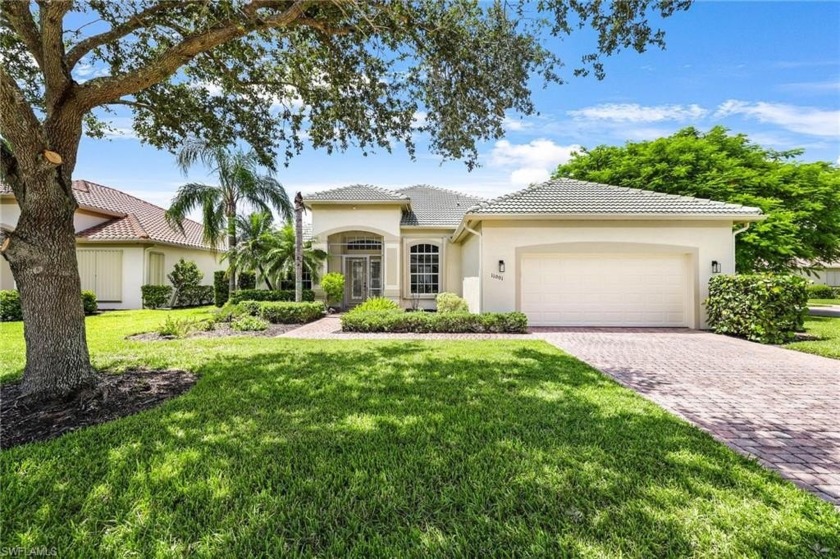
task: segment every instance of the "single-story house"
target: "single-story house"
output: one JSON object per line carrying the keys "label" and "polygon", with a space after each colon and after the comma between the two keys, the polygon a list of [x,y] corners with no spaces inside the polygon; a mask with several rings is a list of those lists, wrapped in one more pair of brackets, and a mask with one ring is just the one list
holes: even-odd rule
{"label": "single-story house", "polygon": [[833,287],[840,287],[840,261],[836,262],[822,263],[814,264],[810,273],[805,276],[816,285],[827,285]]}
{"label": "single-story house", "polygon": [[615,326],[704,328],[706,324],[703,302],[708,293],[708,283],[713,274],[735,272],[735,236],[751,223],[764,218],[757,208],[568,179],[556,179],[488,201],[449,190],[427,186],[390,190],[367,185],[355,185],[306,195],[305,204],[311,212],[313,246],[328,252],[323,272],[339,272],[345,275],[344,307],[351,307],[372,296],[386,296],[405,307],[434,308],[436,293],[453,292],[465,298],[473,312],[522,310],[534,326]]}
{"label": "single-story house", "polygon": [[[85,180],[76,180],[71,184],[79,206],[74,217],[78,264],[83,289],[95,292],[101,309],[137,309],[142,307],[141,285],[169,285],[167,275],[179,259],[194,260],[204,274],[203,284],[212,285],[214,271],[226,268],[218,262],[220,255],[203,241],[203,227],[197,222],[185,220],[183,233],[169,226],[164,217],[165,210],[121,191]],[[13,194],[8,186],[0,184],[0,228],[14,230],[20,211]],[[7,261],[0,257],[0,289],[14,289],[14,281]]]}

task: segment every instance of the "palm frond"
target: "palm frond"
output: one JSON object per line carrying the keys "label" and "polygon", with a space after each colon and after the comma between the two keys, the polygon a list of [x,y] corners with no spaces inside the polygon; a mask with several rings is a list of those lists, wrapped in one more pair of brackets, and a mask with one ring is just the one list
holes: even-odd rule
{"label": "palm frond", "polygon": [[184,233],[183,222],[186,218],[188,214],[199,208],[211,207],[215,205],[219,197],[220,193],[218,187],[208,185],[201,183],[188,183],[180,186],[169,208],[165,213],[165,218],[170,226]]}

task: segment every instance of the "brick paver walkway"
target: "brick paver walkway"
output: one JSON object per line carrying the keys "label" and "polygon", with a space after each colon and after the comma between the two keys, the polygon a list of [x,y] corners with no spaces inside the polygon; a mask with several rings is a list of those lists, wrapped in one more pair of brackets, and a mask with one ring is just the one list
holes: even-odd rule
{"label": "brick paver walkway", "polygon": [[732,448],[779,472],[786,478],[840,507],[840,361],[702,332],[683,330],[534,329],[536,335],[595,367],[665,408],[695,424]]}

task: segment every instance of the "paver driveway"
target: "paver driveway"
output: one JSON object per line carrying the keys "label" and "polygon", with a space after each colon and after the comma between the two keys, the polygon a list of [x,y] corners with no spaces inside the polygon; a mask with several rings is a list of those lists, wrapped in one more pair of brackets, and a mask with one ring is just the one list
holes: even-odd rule
{"label": "paver driveway", "polygon": [[840,506],[840,361],[702,332],[676,330],[534,329],[536,335],[595,367],[667,409],[692,422],[739,452],[756,457],[764,465],[773,468],[798,485]]}

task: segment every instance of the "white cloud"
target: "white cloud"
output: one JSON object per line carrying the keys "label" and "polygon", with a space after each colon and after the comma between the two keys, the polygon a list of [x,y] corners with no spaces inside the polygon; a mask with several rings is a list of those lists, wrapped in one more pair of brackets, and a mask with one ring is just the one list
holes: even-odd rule
{"label": "white cloud", "polygon": [[647,123],[669,121],[687,121],[700,119],[708,115],[708,110],[696,104],[686,105],[669,105],[645,106],[633,103],[607,103],[570,111],[567,113],[577,120],[589,120],[640,123]]}
{"label": "white cloud", "polygon": [[555,144],[552,140],[544,139],[537,139],[525,144],[513,144],[507,140],[501,140],[496,143],[490,155],[490,166],[512,168],[510,179],[512,185],[525,185],[535,182],[546,180],[557,165],[568,162],[572,153],[582,148],[576,144],[566,146]]}
{"label": "white cloud", "polygon": [[778,103],[758,102],[748,102],[736,100],[728,100],[721,104],[714,115],[720,119],[732,115],[740,115],[755,119],[763,123],[773,124],[793,132],[810,135],[834,137],[840,137],[840,111],[825,110],[812,107],[797,106]]}
{"label": "white cloud", "polygon": [[784,91],[788,91],[800,93],[812,93],[814,94],[840,92],[840,81],[836,80],[827,80],[829,81],[813,82],[801,82],[787,83],[779,85],[777,89]]}

